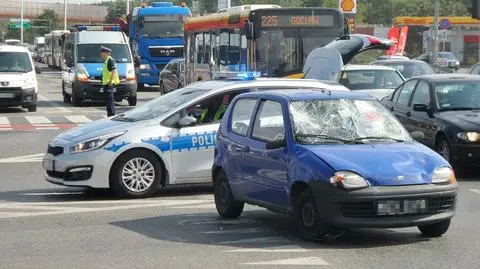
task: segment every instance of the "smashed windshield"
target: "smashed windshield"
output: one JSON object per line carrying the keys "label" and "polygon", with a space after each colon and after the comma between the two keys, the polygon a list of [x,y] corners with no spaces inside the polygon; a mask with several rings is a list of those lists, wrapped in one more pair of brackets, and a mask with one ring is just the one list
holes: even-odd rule
{"label": "smashed windshield", "polygon": [[341,78],[340,83],[345,86],[351,90],[379,89],[396,89],[404,81],[400,74],[395,71],[391,70],[349,70],[343,72]]}
{"label": "smashed windshield", "polygon": [[373,100],[363,100],[337,99],[335,100],[314,100],[294,101],[290,103],[290,112],[292,117],[295,140],[299,143],[304,144],[347,143],[356,143],[383,142],[387,143],[409,141],[413,141],[411,137],[400,123],[380,102]]}
{"label": "smashed windshield", "polygon": [[113,119],[115,120],[122,121],[136,121],[152,119],[161,116],[178,108],[182,105],[195,98],[209,91],[209,89],[201,88],[197,88],[193,86],[191,87],[186,87],[161,96],[153,100],[135,108]]}
{"label": "smashed windshield", "polygon": [[465,110],[480,109],[480,86],[477,81],[472,81],[470,82],[440,83],[435,86],[435,93],[439,110]]}

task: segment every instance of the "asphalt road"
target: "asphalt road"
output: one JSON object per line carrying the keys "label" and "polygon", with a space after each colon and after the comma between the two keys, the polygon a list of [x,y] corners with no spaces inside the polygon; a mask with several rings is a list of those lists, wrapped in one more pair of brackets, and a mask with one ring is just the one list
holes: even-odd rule
{"label": "asphalt road", "polygon": [[[44,181],[41,165],[41,157],[46,148],[47,141],[64,129],[105,115],[104,109],[99,103],[77,108],[61,102],[60,77],[58,72],[39,74],[41,102],[38,112],[30,113],[17,109],[0,110],[0,155],[0,268],[213,268],[347,268],[351,269],[368,268],[480,268],[480,232],[480,182],[476,176],[459,179],[459,200],[457,214],[448,233],[440,238],[430,239],[422,237],[416,228],[379,230],[371,229],[351,230],[335,242],[329,244],[304,242],[298,237],[292,219],[249,205],[239,220],[225,221],[218,218],[214,205],[210,187],[177,187],[161,190],[154,198],[141,200],[117,200],[105,191],[88,191],[80,189],[58,187]],[[158,92],[140,92],[139,102],[144,102],[158,95]],[[125,103],[119,110],[130,109]]]}

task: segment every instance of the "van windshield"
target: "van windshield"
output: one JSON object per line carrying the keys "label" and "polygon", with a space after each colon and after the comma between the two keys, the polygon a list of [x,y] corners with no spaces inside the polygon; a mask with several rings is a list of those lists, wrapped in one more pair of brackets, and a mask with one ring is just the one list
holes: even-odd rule
{"label": "van windshield", "polygon": [[0,72],[18,72],[25,73],[33,71],[33,70],[29,55],[25,52],[0,52]]}
{"label": "van windshield", "polygon": [[130,53],[127,44],[78,44],[77,47],[78,63],[101,63],[103,62],[100,56],[100,49],[102,45],[112,50],[111,57],[118,63],[128,63],[132,62]]}

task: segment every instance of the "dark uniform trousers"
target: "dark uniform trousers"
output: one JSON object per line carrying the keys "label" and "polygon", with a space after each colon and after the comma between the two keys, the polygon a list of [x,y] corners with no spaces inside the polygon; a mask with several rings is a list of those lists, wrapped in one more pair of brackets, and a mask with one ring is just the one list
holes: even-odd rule
{"label": "dark uniform trousers", "polygon": [[115,105],[114,94],[115,90],[115,86],[110,87],[109,85],[105,85],[104,84],[103,89],[104,87],[105,103],[107,111],[107,117],[113,116],[116,114]]}

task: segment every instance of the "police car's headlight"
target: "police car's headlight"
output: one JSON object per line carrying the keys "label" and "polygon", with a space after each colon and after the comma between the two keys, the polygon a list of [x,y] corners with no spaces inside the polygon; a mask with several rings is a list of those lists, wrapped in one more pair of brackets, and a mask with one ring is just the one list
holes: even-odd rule
{"label": "police car's headlight", "polygon": [[101,147],[105,145],[114,139],[124,134],[127,131],[122,131],[124,132],[120,132],[103,136],[88,140],[79,143],[74,145],[70,148],[70,152],[71,154],[83,152],[90,151],[101,148]]}
{"label": "police car's headlight", "polygon": [[150,70],[151,69],[149,64],[141,64],[140,67],[141,70]]}
{"label": "police car's headlight", "polygon": [[368,182],[362,177],[359,175],[353,172],[349,171],[337,171],[330,179],[330,183],[335,186],[341,187],[347,189],[353,189],[364,188],[369,186]]}
{"label": "police car's headlight", "polygon": [[453,169],[452,169],[448,167],[439,167],[434,170],[434,171],[432,175],[432,183],[435,184],[445,184],[449,183],[452,184],[456,182],[455,174],[454,173]]}

